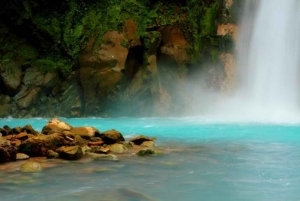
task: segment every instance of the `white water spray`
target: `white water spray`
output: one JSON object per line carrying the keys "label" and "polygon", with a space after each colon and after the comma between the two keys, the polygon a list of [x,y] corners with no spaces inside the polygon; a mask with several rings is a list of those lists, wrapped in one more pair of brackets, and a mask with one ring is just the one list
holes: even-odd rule
{"label": "white water spray", "polygon": [[246,0],[242,19],[240,25],[239,39],[237,44],[236,81],[237,90],[234,96],[227,100],[221,98],[211,113],[200,119],[208,119],[215,121],[262,122],[282,122],[289,123],[300,122],[300,101],[299,97],[300,87],[299,77],[300,63],[300,0]]}
{"label": "white water spray", "polygon": [[[299,89],[300,85],[299,81],[300,59],[300,0],[261,0],[257,1],[247,1],[245,7],[244,15],[241,24],[241,29],[240,36],[237,47],[237,76],[239,88],[236,99],[242,101],[245,115],[253,115],[253,118],[275,119],[285,121],[283,118],[294,119],[299,119],[300,115]],[[256,6],[254,16],[253,13],[253,6]],[[254,17],[250,18],[251,12]]]}

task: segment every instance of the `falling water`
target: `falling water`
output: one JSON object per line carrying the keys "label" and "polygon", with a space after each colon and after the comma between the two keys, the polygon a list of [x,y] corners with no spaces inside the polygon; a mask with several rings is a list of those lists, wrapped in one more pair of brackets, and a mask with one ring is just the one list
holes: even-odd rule
{"label": "falling water", "polygon": [[295,121],[300,122],[300,101],[299,97],[300,87],[299,78],[300,62],[300,0],[253,0],[251,1],[246,1],[240,26],[239,39],[237,43],[236,82],[237,90],[234,96],[227,101],[221,100],[222,103],[216,106],[215,116],[234,120],[259,121],[281,121],[288,122]]}
{"label": "falling water", "polygon": [[254,106],[266,111],[278,111],[293,112],[299,109],[299,82],[300,34],[300,2],[297,0],[261,0],[256,3],[257,9],[253,19],[253,25],[249,20],[251,9],[254,5],[253,1],[247,1],[245,15],[242,22],[240,43],[238,47],[240,52],[238,64],[242,93],[248,100]]}

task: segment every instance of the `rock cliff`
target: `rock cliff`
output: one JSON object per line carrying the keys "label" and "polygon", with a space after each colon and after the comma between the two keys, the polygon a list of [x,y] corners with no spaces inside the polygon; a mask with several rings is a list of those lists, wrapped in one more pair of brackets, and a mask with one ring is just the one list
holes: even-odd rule
{"label": "rock cliff", "polygon": [[[232,53],[237,34],[237,28],[238,16],[242,6],[242,0],[177,0],[172,2],[161,0],[130,0],[126,1],[116,0],[109,1],[83,0],[64,0],[59,2],[42,0],[14,0],[0,3],[0,117],[42,117],[61,116],[70,117],[93,116],[155,116],[181,114],[185,113],[186,107],[185,103],[189,100],[188,80],[192,78],[197,80],[195,86],[205,85],[213,90],[227,90],[233,79],[234,58]],[[199,72],[206,78],[200,78]]]}

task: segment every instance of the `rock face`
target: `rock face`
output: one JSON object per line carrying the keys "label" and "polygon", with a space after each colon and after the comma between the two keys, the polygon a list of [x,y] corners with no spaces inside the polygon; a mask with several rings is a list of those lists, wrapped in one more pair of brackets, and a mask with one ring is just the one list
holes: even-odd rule
{"label": "rock face", "polygon": [[[36,0],[25,0],[24,6],[15,2],[5,2],[1,4],[0,19],[0,32],[5,40],[0,40],[0,117],[43,117],[62,116],[66,117],[99,116],[103,117],[123,115],[128,116],[163,116],[173,114],[181,114],[187,111],[186,107],[189,97],[186,87],[190,79],[201,80],[195,86],[212,88],[218,90],[227,90],[231,86],[234,76],[233,72],[234,66],[233,47],[238,33],[237,21],[243,0],[178,1],[168,2],[160,0],[148,3],[144,1],[122,1],[117,3],[112,1],[96,2],[85,1],[81,3],[74,0],[67,1],[63,7],[55,3],[47,8],[49,12],[39,13],[46,8],[43,2]],[[27,34],[22,35],[16,30],[22,30]],[[198,74],[201,69],[201,76],[205,75],[205,80]],[[44,132],[48,132],[49,128],[45,128]]]}

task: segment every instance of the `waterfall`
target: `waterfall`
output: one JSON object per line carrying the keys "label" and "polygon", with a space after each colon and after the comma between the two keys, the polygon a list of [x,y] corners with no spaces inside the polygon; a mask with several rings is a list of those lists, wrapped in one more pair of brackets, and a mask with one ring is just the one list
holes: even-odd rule
{"label": "waterfall", "polygon": [[260,0],[258,1],[246,1],[244,13],[240,26],[240,35],[237,46],[237,84],[239,87],[234,102],[242,101],[239,105],[243,105],[243,113],[246,115],[255,115],[261,118],[289,118],[300,117],[299,96],[300,86],[299,82],[300,58],[300,0]]}
{"label": "waterfall", "polygon": [[300,53],[300,0],[245,0],[245,5],[242,18],[239,25],[239,37],[236,46],[236,76],[236,81],[234,93],[228,96],[219,95],[215,100],[211,99],[206,100],[207,106],[203,110],[207,110],[199,116],[200,120],[217,121],[254,122],[268,122],[299,123],[300,121]]}

